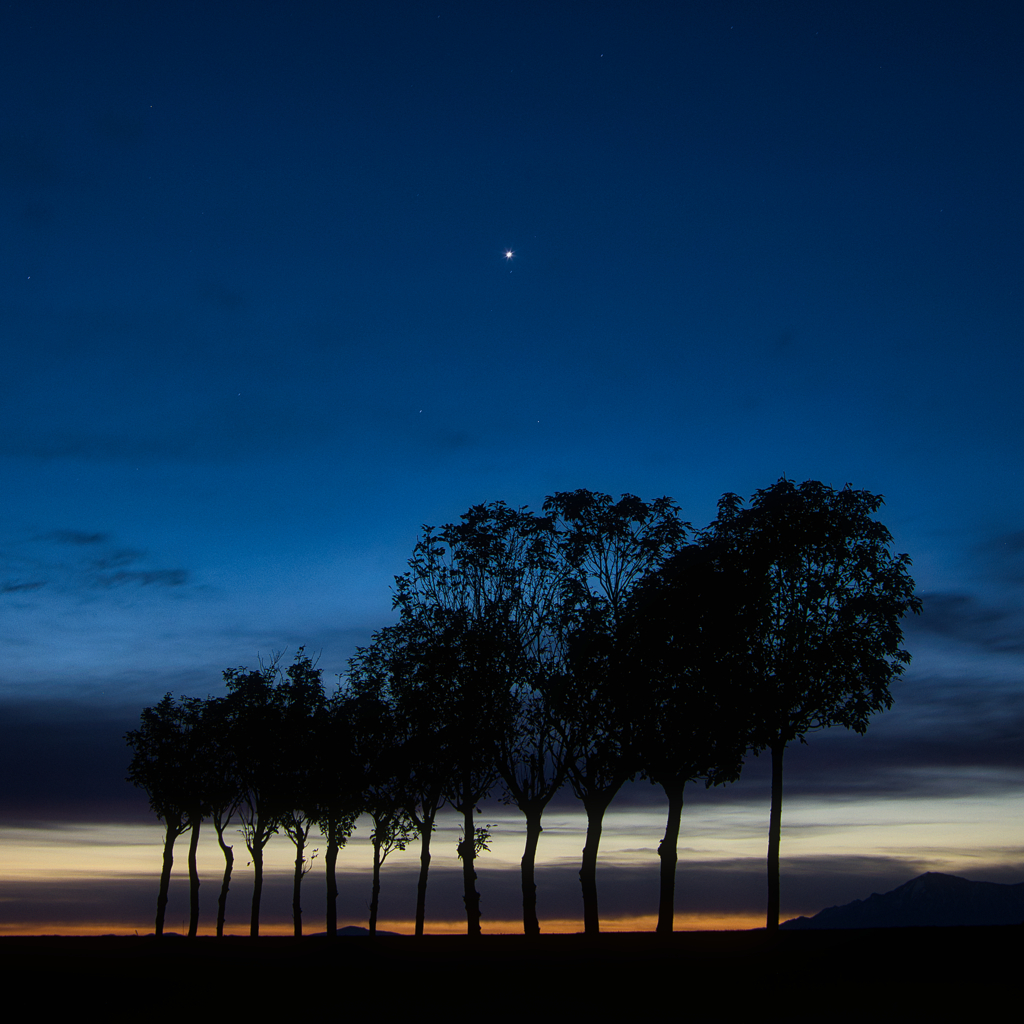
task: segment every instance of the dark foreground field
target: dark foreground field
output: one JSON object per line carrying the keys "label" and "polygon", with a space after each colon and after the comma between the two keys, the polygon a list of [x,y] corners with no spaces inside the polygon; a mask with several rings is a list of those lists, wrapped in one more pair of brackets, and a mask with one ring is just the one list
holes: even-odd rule
{"label": "dark foreground field", "polygon": [[582,1009],[647,1015],[670,1000],[681,1015],[697,1006],[768,1008],[788,1015],[831,1010],[861,1014],[880,1009],[949,1008],[950,1001],[979,1010],[1017,982],[1024,928],[1015,927],[859,930],[782,933],[773,941],[763,932],[678,933],[664,938],[652,934],[552,935],[530,941],[521,936],[486,936],[473,942],[462,936],[322,938],[248,938],[58,937],[0,937],[0,969],[9,981],[25,983],[52,1005],[68,999],[80,1004],[125,1001],[132,1012],[193,1012],[212,1008],[332,1010],[338,1013],[376,1011],[384,1020],[469,1014],[484,1020],[533,1011],[546,1015]]}

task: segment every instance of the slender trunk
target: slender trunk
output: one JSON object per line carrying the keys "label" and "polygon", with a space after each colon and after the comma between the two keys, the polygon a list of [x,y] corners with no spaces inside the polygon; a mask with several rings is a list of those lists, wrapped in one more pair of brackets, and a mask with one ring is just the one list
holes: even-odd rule
{"label": "slender trunk", "polygon": [[223,937],[224,926],[226,911],[226,904],[233,867],[233,848],[225,844],[223,837],[223,831],[226,823],[222,823],[215,817],[215,824],[219,844],[225,859],[225,868],[218,900],[218,908],[216,932],[217,937]]}
{"label": "slender trunk", "polygon": [[163,935],[165,914],[168,897],[169,884],[173,860],[173,846],[176,838],[182,830],[180,816],[167,815],[166,820],[165,840],[155,923],[155,933],[158,937]]}
{"label": "slender trunk", "polygon": [[201,824],[201,814],[192,814],[189,819],[191,831],[188,860],[190,887],[190,920],[188,934],[189,939],[197,936],[199,917],[199,895],[200,881],[197,868],[197,850]]}
{"label": "slender trunk", "polygon": [[536,909],[535,863],[538,844],[542,829],[541,825],[542,807],[528,805],[523,808],[526,818],[527,831],[525,848],[521,863],[521,878],[524,934],[528,936],[538,936],[540,932]]}
{"label": "slender trunk", "polygon": [[381,843],[375,838],[373,842],[373,863],[372,890],[369,923],[369,933],[371,937],[375,936],[379,903],[381,859],[380,855]]}
{"label": "slender trunk", "polygon": [[[473,802],[467,799],[464,806],[463,868],[464,900],[467,916],[467,934],[471,937],[481,936],[481,926],[480,897],[475,887],[476,878],[475,865],[475,827],[473,813]],[[464,783],[463,794],[470,793],[468,777]]]}
{"label": "slender trunk", "polygon": [[417,893],[415,935],[421,937],[424,933],[425,911],[425,904],[429,867],[431,858],[430,851],[431,836],[436,812],[425,812],[420,826],[421,832],[421,842],[420,865]]}
{"label": "slender trunk", "polygon": [[603,816],[611,800],[611,795],[603,793],[599,796],[588,798],[583,801],[587,816],[587,831],[581,867],[579,874],[581,883],[584,907],[584,931],[586,935],[598,935],[600,930],[596,878],[596,868],[598,851],[603,825]]}
{"label": "slender trunk", "polygon": [[669,803],[665,835],[658,849],[660,860],[660,883],[659,914],[657,928],[657,933],[671,933],[674,928],[674,903],[678,837],[683,803],[683,793],[685,782],[662,783]]}
{"label": "slender trunk", "polygon": [[263,850],[261,822],[257,818],[257,825],[253,845],[250,851],[253,857],[254,875],[254,885],[251,906],[250,937],[259,937],[259,920],[263,881]]}
{"label": "slender trunk", "polygon": [[329,937],[337,937],[337,901],[338,891],[336,877],[336,864],[339,852],[339,845],[337,837],[337,824],[332,818],[327,824],[328,842],[325,861],[327,893],[326,916],[326,932]]}
{"label": "slender trunk", "polygon": [[301,886],[303,875],[305,836],[301,830],[303,826],[299,825],[293,836],[296,848],[296,853],[293,880],[293,896],[292,900],[293,920],[293,936],[299,939],[302,935]]}
{"label": "slender trunk", "polygon": [[780,910],[780,880],[779,857],[781,833],[781,822],[784,742],[778,741],[770,746],[772,761],[772,780],[771,803],[767,860],[768,884],[768,898],[766,927],[769,934],[774,935],[778,930]]}

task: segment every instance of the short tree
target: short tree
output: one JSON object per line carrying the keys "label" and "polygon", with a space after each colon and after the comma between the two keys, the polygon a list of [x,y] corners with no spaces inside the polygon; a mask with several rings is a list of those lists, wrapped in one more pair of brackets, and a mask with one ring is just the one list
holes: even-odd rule
{"label": "short tree", "polygon": [[307,756],[310,763],[310,782],[317,824],[326,841],[325,865],[326,885],[326,933],[333,938],[337,935],[337,899],[338,893],[336,869],[339,852],[346,843],[363,808],[362,789],[362,776],[357,759],[351,703],[341,690],[331,695],[315,718]]}
{"label": "short tree", "polygon": [[380,875],[384,862],[391,852],[404,849],[420,832],[408,810],[409,798],[407,790],[408,780],[400,728],[390,704],[369,693],[355,698],[356,744],[363,777],[363,806],[373,823],[370,837],[373,854],[371,899],[369,917],[369,934],[375,936],[379,909]]}
{"label": "short tree", "polygon": [[195,819],[195,793],[194,764],[189,747],[189,734],[194,723],[189,703],[176,701],[168,692],[157,705],[143,709],[139,729],[127,732],[125,739],[134,752],[126,780],[147,791],[151,808],[165,825],[165,836],[154,933],[160,937],[163,933],[175,839],[191,827],[197,837],[198,829]]}
{"label": "short tree", "polygon": [[443,802],[447,778],[451,769],[450,732],[444,711],[444,687],[431,677],[433,662],[430,635],[418,635],[419,620],[414,617],[405,622],[383,628],[374,633],[370,647],[360,648],[349,662],[349,706],[354,710],[364,705],[386,704],[394,736],[402,750],[401,758],[405,781],[401,788],[407,815],[418,831],[420,843],[420,866],[418,879],[414,935],[424,935],[427,886],[431,859],[430,847],[438,811]]}
{"label": "short tree", "polygon": [[229,740],[242,796],[239,806],[243,836],[254,866],[254,881],[250,917],[250,936],[258,937],[264,873],[264,850],[271,837],[278,832],[284,816],[290,811],[286,780],[286,759],[280,743],[282,718],[281,695],[276,685],[278,669],[276,658],[255,671],[243,667],[226,670],[223,675],[229,693],[227,697]]}
{"label": "short tree", "polygon": [[202,732],[203,768],[203,782],[206,804],[225,863],[218,900],[216,935],[223,938],[226,911],[226,903],[233,871],[234,860],[233,847],[225,841],[225,833],[235,814],[242,796],[230,747],[226,700],[212,697],[203,702],[200,712],[200,725]]}
{"label": "short tree", "polygon": [[301,884],[312,863],[305,856],[306,840],[317,817],[318,786],[317,765],[313,747],[316,721],[324,714],[326,699],[321,677],[322,672],[300,646],[293,661],[277,682],[281,711],[281,730],[278,741],[282,749],[284,794],[287,808],[281,816],[281,825],[295,847],[293,878],[293,933],[296,938],[302,936]]}

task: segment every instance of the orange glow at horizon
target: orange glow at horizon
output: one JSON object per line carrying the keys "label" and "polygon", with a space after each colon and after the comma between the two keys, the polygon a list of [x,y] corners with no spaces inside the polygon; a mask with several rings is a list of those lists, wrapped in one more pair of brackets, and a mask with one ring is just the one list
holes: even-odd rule
{"label": "orange glow at horizon", "polygon": [[[123,936],[152,934],[152,921],[147,926],[135,928],[123,921],[86,923],[49,921],[44,923],[24,922],[0,922],[0,936],[97,936],[110,935]],[[749,930],[764,926],[763,915],[688,915],[676,914],[675,926],[676,932],[697,931]],[[602,920],[601,931],[607,933],[654,932],[657,921],[656,915],[641,916]],[[583,932],[583,920],[579,919],[541,920],[541,934],[579,934]],[[514,935],[523,933],[522,920],[484,920],[481,924],[483,935]],[[466,920],[428,921],[424,932],[429,935],[457,935],[466,933]],[[378,922],[378,931],[410,936],[414,935],[414,920],[383,920]],[[266,936],[292,936],[293,930],[291,922],[269,922],[261,925],[260,934]],[[227,926],[225,934],[229,936],[248,936],[248,925]],[[200,926],[199,936],[215,936],[214,928]],[[322,934],[322,929],[315,925],[304,930],[306,936]],[[168,927],[167,934],[181,934]]]}

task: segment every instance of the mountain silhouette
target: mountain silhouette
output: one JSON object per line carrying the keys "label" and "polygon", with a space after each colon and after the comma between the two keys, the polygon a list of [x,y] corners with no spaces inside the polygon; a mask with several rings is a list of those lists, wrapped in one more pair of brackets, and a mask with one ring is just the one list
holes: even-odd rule
{"label": "mountain silhouette", "polygon": [[843,906],[827,908],[811,918],[802,916],[785,922],[779,927],[787,929],[846,929],[863,928],[1008,925],[1024,923],[1024,883],[1009,884],[975,881],[937,872],[927,872],[884,894],[874,894],[865,900],[856,900]]}

